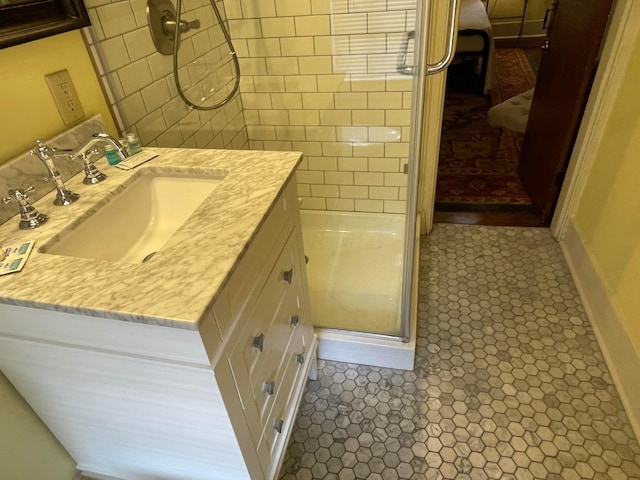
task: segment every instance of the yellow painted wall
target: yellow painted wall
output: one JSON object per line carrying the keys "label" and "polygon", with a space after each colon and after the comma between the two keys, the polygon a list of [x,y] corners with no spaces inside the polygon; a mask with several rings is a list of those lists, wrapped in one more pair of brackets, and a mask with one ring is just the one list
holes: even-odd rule
{"label": "yellow painted wall", "polygon": [[[67,68],[70,73],[87,117],[101,113],[107,123],[108,130],[113,134],[117,133],[79,30],[5,49],[0,52],[0,164],[30,149],[34,139],[54,136],[67,128],[62,121],[44,79],[43,75]],[[45,479],[50,480],[71,480],[75,474],[75,462],[35,414],[4,376],[0,374],[0,477],[15,480]]]}
{"label": "yellow painted wall", "polygon": [[589,177],[574,220],[576,227],[599,270],[606,286],[619,311],[626,329],[638,352],[640,352],[640,109],[640,101],[640,35],[636,40],[631,64],[626,73],[622,88],[614,102],[613,111],[604,133],[604,138]]}
{"label": "yellow painted wall", "polygon": [[0,478],[15,480],[32,480],[36,479],[57,480],[72,480],[75,474],[75,462],[68,454],[26,403],[5,377],[0,372]]}
{"label": "yellow painted wall", "polygon": [[68,69],[78,94],[86,116],[91,116],[101,112],[111,134],[117,133],[81,35],[79,31],[72,31],[44,39],[0,50],[0,104],[2,113],[0,120],[0,164],[30,149],[35,139],[52,137],[67,128],[62,121],[43,76],[63,69]]}

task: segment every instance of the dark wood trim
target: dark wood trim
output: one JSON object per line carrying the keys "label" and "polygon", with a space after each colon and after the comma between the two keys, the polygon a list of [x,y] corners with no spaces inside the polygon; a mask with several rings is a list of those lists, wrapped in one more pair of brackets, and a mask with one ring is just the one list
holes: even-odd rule
{"label": "dark wood trim", "polygon": [[447,223],[477,225],[508,226],[537,227],[547,227],[548,225],[542,223],[537,215],[531,212],[434,212],[434,223]]}
{"label": "dark wood trim", "polygon": [[86,9],[82,0],[32,0],[0,6],[0,48],[5,48],[90,25],[90,20]]}

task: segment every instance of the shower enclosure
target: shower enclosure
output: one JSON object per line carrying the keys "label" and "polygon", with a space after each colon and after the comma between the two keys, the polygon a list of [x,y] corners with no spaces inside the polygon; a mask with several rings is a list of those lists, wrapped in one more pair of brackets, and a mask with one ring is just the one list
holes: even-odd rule
{"label": "shower enclosure", "polygon": [[144,1],[126,0],[104,4],[98,0],[87,3],[93,26],[85,35],[121,129],[136,132],[145,146],[303,151],[304,157],[297,174],[303,222],[314,323],[320,332],[320,357],[402,368],[412,368],[414,340],[411,324],[411,292],[414,258],[416,167],[409,159],[419,140],[421,92],[420,72],[397,68],[403,52],[412,52],[416,18],[422,17],[421,2],[410,0],[229,0],[215,2],[230,31],[241,73],[238,94],[221,107],[203,112],[186,106],[175,84],[205,106],[225,97],[233,84],[234,70],[229,45],[208,1],[182,0],[179,53],[176,59],[178,82],[174,82],[173,55],[158,53],[151,38]]}

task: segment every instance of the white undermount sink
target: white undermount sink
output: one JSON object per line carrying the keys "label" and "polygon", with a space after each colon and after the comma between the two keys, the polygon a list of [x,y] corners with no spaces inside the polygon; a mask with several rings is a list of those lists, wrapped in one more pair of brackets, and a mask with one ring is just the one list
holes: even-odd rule
{"label": "white undermount sink", "polygon": [[46,244],[39,250],[44,253],[127,263],[140,263],[150,259],[184,223],[198,207],[223,179],[223,176],[215,176],[145,172],[139,175],[111,200],[84,221],[63,231],[55,240]]}

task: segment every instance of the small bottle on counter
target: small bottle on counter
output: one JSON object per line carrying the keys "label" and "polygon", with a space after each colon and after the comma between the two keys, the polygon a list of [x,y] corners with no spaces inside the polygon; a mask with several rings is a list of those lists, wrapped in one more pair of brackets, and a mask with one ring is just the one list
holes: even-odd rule
{"label": "small bottle on counter", "polygon": [[131,155],[128,142],[127,142],[126,138],[123,137],[118,139],[119,142],[122,146],[128,155]]}
{"label": "small bottle on counter", "polygon": [[134,155],[142,151],[141,143],[138,137],[135,133],[126,133],[125,136],[128,146],[129,154]]}
{"label": "small bottle on counter", "polygon": [[108,144],[109,145],[105,145],[104,149],[104,153],[109,165],[113,166],[118,164],[121,160],[120,156],[118,154],[113,146]]}

